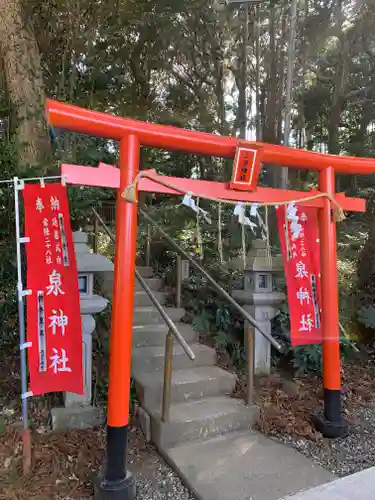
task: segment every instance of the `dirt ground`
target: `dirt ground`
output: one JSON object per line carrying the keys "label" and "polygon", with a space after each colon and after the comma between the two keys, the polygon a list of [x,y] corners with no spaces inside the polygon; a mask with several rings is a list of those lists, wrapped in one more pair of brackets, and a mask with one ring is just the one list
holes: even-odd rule
{"label": "dirt ground", "polygon": [[[93,494],[92,480],[103,465],[105,454],[105,428],[65,433],[48,432],[41,434],[33,432],[33,445],[32,468],[27,476],[22,475],[22,453],[19,429],[10,426],[3,434],[0,449],[0,500],[7,500],[68,500],[88,500]],[[176,500],[192,500],[191,496],[179,479],[158,454],[154,448],[146,443],[140,431],[132,427],[129,436],[129,467],[135,475],[139,497],[145,500],[165,500],[170,498]]]}
{"label": "dirt ground", "polygon": [[[268,377],[257,379],[254,401],[259,404],[261,411],[258,427],[261,432],[274,437],[293,446],[299,451],[308,456],[337,476],[341,477],[373,466],[375,462],[375,366],[374,357],[366,357],[342,363],[342,393],[343,415],[348,424],[349,431],[346,437],[332,440],[324,438],[312,425],[311,417],[318,410],[323,408],[323,392],[322,381],[320,377],[308,375],[284,376],[277,372]],[[242,382],[238,384],[236,397],[243,397],[247,388],[242,375]]]}
{"label": "dirt ground", "polygon": [[[59,433],[50,431],[49,408],[58,402],[58,397],[36,398],[30,403],[30,414],[32,425],[32,468],[29,475],[22,476],[22,456],[19,393],[19,378],[16,359],[6,367],[2,366],[0,372],[0,500],[40,500],[89,498],[93,493],[91,480],[103,464],[105,455],[105,432],[103,428],[94,430]],[[261,408],[261,415],[258,426],[261,431],[289,443],[337,475],[345,475],[373,465],[375,458],[375,362],[371,359],[357,360],[343,364],[343,410],[350,427],[349,437],[338,440],[326,440],[311,425],[311,414],[322,406],[322,383],[319,377],[310,375],[284,376],[279,372],[256,380],[255,401]],[[186,500],[191,498],[179,480],[158,455],[152,446],[147,445],[139,429],[131,428],[129,446],[131,468],[136,472],[138,485],[144,492],[141,498],[160,499],[170,498]],[[235,397],[243,397],[246,390],[245,378],[241,373]]]}
{"label": "dirt ground", "polygon": [[[22,473],[22,456],[20,390],[18,352],[13,357],[8,352],[7,363],[0,365],[0,500],[87,500],[93,495],[92,479],[105,463],[105,427],[92,430],[73,431],[66,433],[52,432],[50,424],[50,407],[62,405],[60,394],[55,394],[29,399],[29,416],[32,433],[32,469],[26,477]],[[132,426],[129,435],[129,468],[135,473],[139,495],[144,500],[192,500],[191,496],[177,476],[157,453],[153,446],[147,444],[140,430]]]}

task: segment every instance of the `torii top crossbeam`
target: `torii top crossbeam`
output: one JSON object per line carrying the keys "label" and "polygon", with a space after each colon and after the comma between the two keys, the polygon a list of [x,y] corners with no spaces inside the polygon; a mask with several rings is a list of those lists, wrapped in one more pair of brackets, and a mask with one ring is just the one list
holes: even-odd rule
{"label": "torii top crossbeam", "polygon": [[[171,126],[154,124],[92,111],[52,100],[47,100],[47,109],[50,123],[57,127],[85,134],[116,140],[120,140],[130,133],[138,138],[141,145],[167,150],[180,151],[188,153],[230,158],[234,157],[238,143],[236,138],[223,136],[177,128]],[[372,174],[375,170],[375,159],[328,155],[276,145],[248,141],[250,145],[260,145],[263,149],[263,163],[277,164],[291,168],[306,169],[319,171],[332,166],[336,173],[347,174]]]}
{"label": "torii top crossbeam", "polygon": [[[132,342],[132,323],[134,296],[134,279],[137,231],[137,205],[126,200],[120,194],[133,183],[139,174],[140,146],[146,146],[189,153],[234,158],[240,145],[238,139],[138,121],[97,112],[50,100],[47,103],[47,117],[50,125],[71,131],[120,141],[119,178],[112,172],[109,180],[99,175],[93,185],[119,187],[117,200],[115,269],[110,350],[110,365],[108,399],[107,438],[107,463],[104,477],[99,487],[103,492],[132,490],[126,474],[126,450],[129,411],[131,352]],[[242,141],[248,149],[261,149],[261,162],[289,167],[318,171],[319,191],[314,192],[327,197],[314,204],[319,212],[319,230],[321,261],[323,356],[324,412],[315,419],[317,428],[326,436],[331,437],[345,434],[347,427],[341,415],[341,395],[338,293],[337,287],[338,283],[336,245],[336,225],[332,215],[331,202],[341,203],[345,210],[365,210],[361,200],[354,200],[335,193],[335,173],[348,174],[370,174],[375,172],[375,159],[369,159],[327,155],[275,145]],[[199,184],[198,190],[203,193],[207,189],[221,192],[223,197],[227,188],[222,182],[208,185]],[[255,201],[263,189],[257,188],[253,194],[242,190],[238,199],[245,201]],[[77,183],[83,184],[84,176],[90,185],[90,178],[100,169],[89,169],[88,175],[77,176]],[[295,192],[279,191],[279,200],[289,201],[295,197]],[[152,191],[155,185],[146,178],[143,189]],[[175,178],[173,183],[186,186],[191,180]],[[271,193],[262,192],[265,198],[276,193],[274,189]],[[135,195],[139,186],[135,183]]]}

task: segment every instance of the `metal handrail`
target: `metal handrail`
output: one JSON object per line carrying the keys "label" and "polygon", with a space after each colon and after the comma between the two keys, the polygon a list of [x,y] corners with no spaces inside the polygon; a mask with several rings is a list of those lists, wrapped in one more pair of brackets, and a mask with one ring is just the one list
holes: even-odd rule
{"label": "metal handrail", "polygon": [[151,216],[148,215],[144,210],[140,209],[141,215],[157,229],[160,233],[171,245],[174,249],[186,259],[202,274],[218,293],[222,295],[251,325],[260,332],[267,341],[280,352],[282,352],[282,347],[271,335],[264,331],[262,329],[255,319],[212,278],[195,260],[172,239]]}
{"label": "metal handrail", "polygon": [[[164,366],[163,389],[162,402],[161,417],[164,422],[168,421],[170,412],[172,385],[172,374],[173,352],[173,343],[174,337],[178,342],[184,351],[191,360],[195,360],[195,354],[180,333],[175,325],[153,293],[152,291],[138,271],[135,268],[135,276],[168,326],[168,332],[166,336],[165,347],[165,361]],[[96,218],[101,224],[104,230],[111,240],[113,242],[115,242],[115,238],[110,230],[95,209],[92,206],[92,210]]]}
{"label": "metal handrail", "polygon": [[[153,304],[157,309],[174,336],[181,346],[187,355],[191,360],[195,360],[195,355],[187,343],[178,330],[174,323],[165,311],[163,307],[157,299],[150,288],[146,282],[137,270],[135,270],[135,275],[137,279],[140,283],[142,287],[149,297]],[[94,208],[92,206],[92,210],[95,216],[99,221],[107,235],[109,236],[112,242],[115,242],[115,238],[112,233],[103,220]]]}

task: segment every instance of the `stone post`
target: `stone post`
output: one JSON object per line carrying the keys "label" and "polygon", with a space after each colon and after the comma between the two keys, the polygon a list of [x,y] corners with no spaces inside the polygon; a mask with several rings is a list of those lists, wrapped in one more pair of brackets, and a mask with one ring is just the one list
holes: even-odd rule
{"label": "stone post", "polygon": [[113,263],[104,256],[93,253],[87,244],[88,238],[87,234],[83,232],[74,232],[73,238],[76,255],[80,296],[81,315],[82,323],[84,391],[83,397],[69,392],[64,393],[64,408],[52,408],[52,428],[57,429],[88,428],[104,423],[105,417],[100,409],[92,406],[92,335],[95,328],[95,320],[93,315],[101,312],[107,307],[108,301],[104,298],[94,294],[94,273],[113,271]]}
{"label": "stone post", "polygon": [[[262,240],[255,240],[252,247],[247,256],[247,261],[246,268],[244,272],[244,290],[234,290],[232,294],[234,299],[238,301],[249,313],[266,333],[271,333],[271,320],[276,316],[279,304],[285,300],[285,294],[274,290],[275,274],[283,271],[283,262],[281,256],[269,257],[267,255],[266,243]],[[269,343],[258,330],[255,329],[245,320],[244,334],[245,332],[245,348],[248,347],[247,337],[249,330],[253,332],[254,336],[255,368],[255,374],[266,374],[270,373],[270,360],[271,348]]]}

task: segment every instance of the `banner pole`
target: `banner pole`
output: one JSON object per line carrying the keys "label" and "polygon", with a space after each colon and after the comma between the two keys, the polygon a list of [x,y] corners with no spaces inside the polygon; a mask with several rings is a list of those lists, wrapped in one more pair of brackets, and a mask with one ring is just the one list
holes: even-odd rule
{"label": "banner pole", "polygon": [[23,446],[23,471],[25,475],[30,471],[31,463],[31,439],[28,418],[28,403],[27,398],[28,394],[27,387],[27,365],[25,343],[26,343],[25,322],[24,294],[22,282],[21,244],[20,227],[19,200],[19,180],[15,176],[13,180],[14,188],[15,216],[16,234],[17,269],[17,285],[18,305],[19,327],[20,354],[21,366],[21,390],[22,408],[23,430],[22,436]]}

